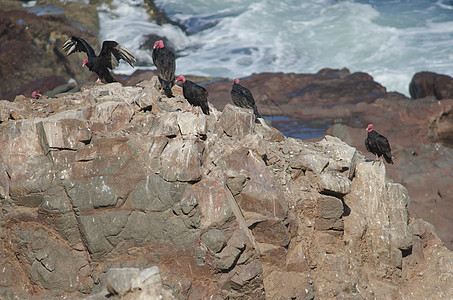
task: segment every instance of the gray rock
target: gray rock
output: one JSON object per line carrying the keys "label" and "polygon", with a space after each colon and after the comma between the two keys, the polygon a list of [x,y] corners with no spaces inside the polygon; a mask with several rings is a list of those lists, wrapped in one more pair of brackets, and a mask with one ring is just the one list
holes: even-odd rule
{"label": "gray rock", "polygon": [[67,118],[67,114],[57,114],[41,122],[46,136],[46,140],[49,148],[65,149],[76,150],[79,142],[89,142],[91,139],[91,131],[86,120],[80,120],[81,117],[76,115],[79,119],[74,118],[72,119]]}
{"label": "gray rock", "polygon": [[255,118],[252,110],[243,108],[240,108],[230,104],[227,104],[224,109],[220,118],[218,122],[218,127],[219,133],[225,132],[229,136],[235,137],[241,139],[247,135],[253,133],[255,125]]}
{"label": "gray rock", "polygon": [[215,229],[211,229],[205,233],[201,236],[201,240],[209,249],[215,253],[217,253],[221,251],[226,244],[227,240],[227,238],[223,233],[221,230]]}
{"label": "gray rock", "polygon": [[148,214],[143,212],[133,211],[130,215],[122,231],[118,236],[118,240],[127,242],[137,247],[140,247],[149,244],[158,244],[162,245],[172,243],[175,249],[183,249],[186,247],[193,247],[193,245],[197,236],[196,232],[188,228],[184,222],[184,218],[179,216],[174,216],[172,212],[168,211],[161,213],[152,213]]}
{"label": "gray rock", "polygon": [[82,215],[77,217],[80,229],[81,237],[91,256],[94,260],[98,260],[111,251],[113,247],[104,235],[102,228],[102,218],[98,215]]}
{"label": "gray rock", "polygon": [[361,162],[357,164],[356,175],[351,186],[351,193],[344,197],[345,203],[350,207],[356,207],[356,210],[352,209],[347,221],[345,219],[345,239],[348,240],[348,235],[355,236],[364,234],[366,228],[367,240],[372,248],[378,255],[381,262],[397,267],[401,267],[402,259],[402,252],[398,249],[407,249],[411,247],[413,240],[410,229],[408,225],[407,212],[402,214],[402,211],[409,201],[408,198],[407,190],[400,185],[386,183],[384,164],[374,164],[367,162]]}
{"label": "gray rock", "polygon": [[201,159],[204,145],[195,138],[190,138],[186,140],[181,137],[173,139],[167,144],[160,157],[161,167],[159,174],[167,181],[175,182],[174,181],[192,182],[200,180],[202,175],[201,168]]}
{"label": "gray rock", "polygon": [[133,191],[130,196],[130,200],[133,207],[141,211],[151,211],[155,212],[164,211],[170,208],[182,198],[182,193],[186,185],[177,183],[171,183],[166,181],[159,176],[154,174],[149,174]]}
{"label": "gray rock", "polygon": [[229,190],[225,187],[223,174],[218,169],[210,174],[209,178],[205,178],[192,186],[193,192],[193,197],[195,197],[202,215],[200,227],[203,228],[210,228],[214,227],[219,228],[225,228],[226,225],[234,219],[234,215],[233,210],[228,201],[229,197],[231,197]]}
{"label": "gray rock", "polygon": [[246,176],[241,174],[242,175],[240,175],[233,177],[228,177],[226,180],[226,184],[229,189],[233,195],[234,196],[238,195],[242,190],[244,186],[247,179],[247,177]]}
{"label": "gray rock", "polygon": [[341,200],[335,197],[327,196],[322,196],[317,199],[316,204],[316,217],[328,219],[337,219],[341,217],[343,213],[343,204]]}
{"label": "gray rock", "polygon": [[[123,240],[131,242],[133,245],[138,247],[143,246],[147,243],[154,243],[157,241],[151,237],[149,231],[151,230],[150,226],[157,226],[152,229],[159,232],[163,232],[163,223],[159,222],[161,214],[155,214],[151,217],[147,214],[137,211],[133,211],[130,215],[123,231],[120,233],[119,237]],[[156,222],[153,221],[156,220]]]}
{"label": "gray rock", "polygon": [[196,114],[189,112],[184,112],[177,115],[177,122],[182,135],[207,135],[207,116],[203,114]]}
{"label": "gray rock", "polygon": [[42,231],[36,231],[33,236],[28,246],[30,250],[33,250],[34,255],[34,259],[31,265],[30,274],[34,282],[46,289],[61,292],[72,292],[76,290],[79,283],[80,273],[80,269],[87,264],[85,256],[82,252],[71,250],[63,241],[54,239],[49,233]]}
{"label": "gray rock", "polygon": [[180,214],[188,215],[192,215],[194,214],[193,209],[198,206],[198,201],[196,195],[195,195],[191,185],[184,185],[183,190],[180,201],[173,206],[173,210],[176,215],[182,215]]}
{"label": "gray rock", "polygon": [[228,245],[219,253],[215,253],[215,266],[221,270],[228,270],[232,268],[239,258],[242,252],[241,250],[235,247]]}
{"label": "gray rock", "polygon": [[345,176],[341,173],[328,171],[330,172],[325,172],[321,173],[318,177],[318,189],[320,193],[323,193],[342,196],[350,192],[351,181]]}
{"label": "gray rock", "polygon": [[413,234],[411,229],[408,225],[409,221],[408,208],[409,201],[409,197],[407,189],[403,186],[399,184],[392,183],[388,183],[386,197],[390,207],[389,219],[390,225],[390,231],[391,241],[394,246],[402,250],[406,250],[411,248],[413,244]]}
{"label": "gray rock", "polygon": [[141,271],[138,275],[133,282],[132,289],[134,291],[141,290],[146,292],[151,298],[155,294],[161,300],[160,294],[162,293],[161,288],[162,290],[162,281],[158,266],[152,266],[154,267],[147,268]]}
{"label": "gray rock", "polygon": [[163,299],[166,300],[175,299],[172,295],[164,290],[162,286],[162,281],[158,267],[156,266],[140,270],[136,268],[112,268],[108,270],[106,277],[106,282],[107,290],[112,294],[125,299],[148,300],[159,300]]}
{"label": "gray rock", "polygon": [[343,224],[341,218],[344,211],[343,206],[343,202],[339,199],[335,197],[329,196],[320,196],[316,202],[316,212],[315,229],[318,230],[331,230],[329,229],[339,230],[343,229]]}
{"label": "gray rock", "polygon": [[118,235],[121,233],[125,226],[131,213],[130,211],[121,210],[119,211],[108,211],[103,213],[99,215],[99,222],[102,229],[102,234],[111,244],[116,246],[118,243]]}
{"label": "gray rock", "polygon": [[133,268],[110,268],[106,275],[106,284],[108,291],[112,294],[122,296],[133,290],[135,278],[138,277],[140,273],[139,269]]}
{"label": "gray rock", "polygon": [[68,194],[73,207],[77,211],[90,209],[104,207],[112,207],[116,205],[119,197],[117,193],[116,188],[108,183],[109,176],[95,176],[83,180],[74,180],[74,187],[68,190]]}
{"label": "gray rock", "polygon": [[54,167],[50,156],[46,156],[48,153],[47,143],[42,141],[45,139],[41,124],[42,119],[38,118],[26,120],[12,121],[3,124],[0,128],[0,143],[6,145],[0,155],[0,160],[2,167],[0,176],[2,177],[2,188],[5,194],[8,192],[11,199],[16,205],[36,208],[43,202],[45,193],[53,183],[54,177]]}
{"label": "gray rock", "polygon": [[314,172],[317,174],[321,173],[324,168],[326,167],[329,162],[329,158],[324,156],[320,153],[312,152],[303,152],[298,156],[290,160],[290,164],[291,168],[296,169],[309,170]]}
{"label": "gray rock", "polygon": [[58,182],[56,182],[48,189],[43,197],[43,200],[39,208],[49,213],[53,213],[60,214],[68,213],[72,211],[72,206],[70,202],[67,197],[66,193],[64,189],[61,185],[57,185]]}
{"label": "gray rock", "polygon": [[106,101],[97,104],[94,108],[94,110],[91,116],[90,121],[99,123],[105,126],[106,130],[111,131],[116,131],[129,123],[131,119],[134,114],[133,108],[128,104],[121,101]]}
{"label": "gray rock", "polygon": [[6,300],[14,300],[18,298],[14,295],[13,291],[4,288],[0,288],[0,298]]}
{"label": "gray rock", "polygon": [[150,130],[148,134],[155,137],[160,136],[174,137],[180,134],[180,129],[178,123],[178,113],[174,112],[174,113],[159,114],[155,116],[149,126]]}
{"label": "gray rock", "polygon": [[151,170],[158,170],[160,167],[160,158],[161,154],[167,145],[169,140],[165,137],[157,137],[153,139],[153,143],[150,147],[148,157],[149,162],[149,166]]}
{"label": "gray rock", "polygon": [[157,77],[153,77],[150,81],[140,83],[140,85],[145,87],[142,93],[138,93],[134,98],[134,102],[142,109],[151,107],[157,105],[160,99],[160,95],[157,91],[157,86],[158,82],[156,81]]}
{"label": "gray rock", "polygon": [[237,267],[236,273],[230,280],[230,284],[231,284],[233,288],[240,290],[240,286],[241,287],[248,284],[263,273],[262,264],[258,261],[254,261],[248,264],[244,265],[242,265]]}

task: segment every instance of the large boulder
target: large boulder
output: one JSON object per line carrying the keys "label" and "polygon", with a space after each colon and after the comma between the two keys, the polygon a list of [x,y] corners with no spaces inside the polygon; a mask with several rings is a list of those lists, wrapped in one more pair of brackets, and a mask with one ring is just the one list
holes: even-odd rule
{"label": "large boulder", "polygon": [[414,99],[422,98],[431,96],[438,100],[445,99],[453,99],[453,78],[449,76],[435,73],[433,72],[419,72],[414,75],[410,83],[409,88],[410,95]]}

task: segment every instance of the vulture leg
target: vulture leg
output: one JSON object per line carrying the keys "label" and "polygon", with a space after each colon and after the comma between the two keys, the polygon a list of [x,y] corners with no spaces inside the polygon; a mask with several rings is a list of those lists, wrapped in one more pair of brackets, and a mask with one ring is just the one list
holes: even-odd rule
{"label": "vulture leg", "polygon": [[379,160],[378,156],[376,155],[378,154],[375,154],[375,158],[372,163],[373,166],[375,162]]}
{"label": "vulture leg", "polygon": [[184,112],[192,112],[193,108],[193,106],[194,105],[190,104],[190,109],[185,110]]}

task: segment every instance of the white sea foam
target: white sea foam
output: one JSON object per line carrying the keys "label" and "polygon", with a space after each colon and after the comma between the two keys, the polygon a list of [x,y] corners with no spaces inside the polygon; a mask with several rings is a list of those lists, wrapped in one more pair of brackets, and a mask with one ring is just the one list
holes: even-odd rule
{"label": "white sea foam", "polygon": [[[99,11],[102,39],[114,39],[128,47],[138,57],[138,66],[153,68],[150,52],[138,49],[144,40],[144,36],[151,33],[166,37],[175,45],[180,56],[177,60],[177,73],[235,78],[262,72],[283,72],[314,73],[323,68],[349,68],[352,72],[361,71],[369,73],[388,90],[408,94],[408,85],[413,75],[420,71],[432,71],[453,76],[453,18],[451,1],[438,1],[434,3],[428,0],[404,1],[358,1],[313,0],[307,1],[285,0],[218,0],[214,1],[200,0],[183,1],[177,0],[155,0],[156,5],[165,11],[167,15],[187,28],[185,32],[176,26],[168,24],[160,26],[150,21],[142,0],[132,1],[113,0],[111,6],[103,5]],[[134,70],[122,63],[118,71],[130,73]]]}
{"label": "white sea foam", "polygon": [[[134,53],[137,59],[137,68],[149,68],[153,65],[150,51],[139,49],[145,40],[146,35],[151,34],[157,34],[163,36],[171,36],[173,40],[178,40],[177,46],[185,46],[186,36],[180,28],[167,24],[160,26],[153,22],[149,21],[149,16],[144,7],[143,0],[131,0],[127,1],[113,0],[110,6],[103,4],[99,7],[100,31],[101,40],[114,40],[122,44]],[[126,63],[122,61],[115,71],[125,74],[131,74],[134,70]]]}

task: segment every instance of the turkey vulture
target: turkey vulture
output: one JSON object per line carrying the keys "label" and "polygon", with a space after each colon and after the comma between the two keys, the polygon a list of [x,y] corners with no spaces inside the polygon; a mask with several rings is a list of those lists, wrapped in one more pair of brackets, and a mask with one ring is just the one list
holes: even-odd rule
{"label": "turkey vulture", "polygon": [[206,89],[196,84],[189,80],[186,80],[184,76],[180,75],[175,81],[182,81],[183,85],[183,95],[192,106],[200,106],[202,110],[205,115],[209,115],[209,108],[207,99],[208,93]]}
{"label": "turkey vulture", "polygon": [[39,99],[40,96],[41,98],[42,94],[38,91],[33,91],[31,95],[31,97],[35,99]]}
{"label": "turkey vulture", "polygon": [[237,106],[242,108],[246,108],[253,109],[255,116],[255,120],[258,124],[260,122],[256,119],[261,117],[261,116],[258,111],[255,101],[252,94],[249,89],[246,88],[239,84],[239,80],[237,77],[234,81],[231,92],[230,93],[233,103]]}
{"label": "turkey vulture", "polygon": [[116,82],[109,70],[117,67],[120,59],[123,59],[133,67],[136,60],[133,54],[128,49],[114,41],[104,41],[99,56],[96,55],[92,47],[83,39],[72,35],[72,38],[66,41],[61,49],[69,55],[75,52],[86,52],[88,59],[84,59],[82,65],[88,67],[90,71],[95,72],[99,77],[99,79],[104,79],[107,83]]}
{"label": "turkey vulture", "polygon": [[162,39],[154,43],[152,55],[153,62],[157,69],[158,73],[158,77],[161,85],[167,97],[173,97],[172,91],[171,89],[174,84],[175,80],[175,56],[173,52],[167,48],[165,48]]}
{"label": "turkey vulture", "polygon": [[365,143],[366,149],[370,152],[376,155],[376,160],[380,159],[380,158],[384,157],[387,163],[393,164],[391,151],[389,143],[386,137],[383,136],[374,130],[373,129],[373,124],[369,124],[366,129],[368,133]]}

